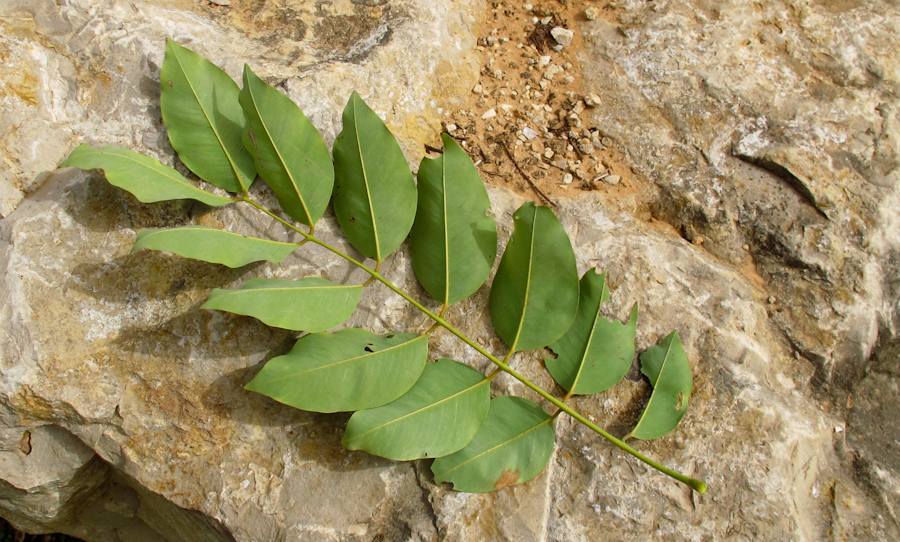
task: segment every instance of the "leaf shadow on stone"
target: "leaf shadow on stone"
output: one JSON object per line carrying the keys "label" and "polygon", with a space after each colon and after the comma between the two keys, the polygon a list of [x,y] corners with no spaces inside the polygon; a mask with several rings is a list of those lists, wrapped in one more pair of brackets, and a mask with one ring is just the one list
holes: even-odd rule
{"label": "leaf shadow on stone", "polygon": [[129,193],[109,184],[101,170],[81,171],[73,168],[61,170],[50,175],[44,185],[29,197],[35,201],[59,202],[73,221],[93,232],[112,232],[127,228],[138,229],[148,227],[170,227],[188,225],[194,218],[214,209],[195,200],[176,200],[145,204]]}
{"label": "leaf shadow on stone", "polygon": [[[265,361],[255,365],[223,374],[214,380],[207,389],[203,400],[207,407],[240,424],[273,428],[283,428],[290,435],[297,459],[302,462],[311,461],[331,471],[345,472],[373,468],[383,468],[394,463],[389,460],[358,451],[349,451],[340,444],[344,428],[350,416],[350,412],[327,414],[304,411],[278,402],[264,395],[246,390],[244,386],[264,367]],[[289,352],[294,342],[292,338],[266,354],[265,360]]]}
{"label": "leaf shadow on stone", "polygon": [[74,290],[104,301],[121,304],[132,304],[161,295],[174,296],[187,294],[196,300],[196,311],[206,297],[193,294],[207,294],[213,288],[230,286],[243,277],[249,278],[264,261],[233,269],[222,265],[193,260],[162,252],[142,250],[101,263],[84,263],[76,266],[70,271],[71,279],[66,282],[66,290]]}

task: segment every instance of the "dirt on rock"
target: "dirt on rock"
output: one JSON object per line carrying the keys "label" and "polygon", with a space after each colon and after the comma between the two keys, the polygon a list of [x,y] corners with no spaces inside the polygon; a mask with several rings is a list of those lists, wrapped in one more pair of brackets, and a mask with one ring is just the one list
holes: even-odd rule
{"label": "dirt on rock", "polygon": [[554,0],[529,4],[499,1],[490,3],[490,10],[480,29],[477,48],[481,57],[480,77],[463,106],[449,112],[442,123],[442,128],[466,149],[488,183],[514,190],[537,202],[552,205],[560,198],[571,198],[590,192],[645,221],[654,222],[649,208],[656,192],[651,182],[633,172],[623,149],[593,119],[593,110],[604,105],[600,97],[586,89],[579,57],[584,51],[578,22],[597,18],[616,19],[621,9],[612,3],[594,5]]}

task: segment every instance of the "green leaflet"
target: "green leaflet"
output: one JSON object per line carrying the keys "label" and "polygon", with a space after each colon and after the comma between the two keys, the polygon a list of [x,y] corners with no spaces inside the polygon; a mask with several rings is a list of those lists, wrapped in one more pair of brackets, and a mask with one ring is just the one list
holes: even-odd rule
{"label": "green leaflet", "polygon": [[426,365],[421,377],[411,389],[395,401],[373,409],[356,412],[349,420],[343,439],[343,445],[350,450],[363,450],[373,454],[396,460],[408,460],[447,455],[460,449],[470,442],[487,416],[490,400],[490,381],[473,369],[449,359],[442,359]]}
{"label": "green leaflet", "polygon": [[175,170],[154,159],[121,147],[108,146],[98,150],[89,145],[83,144],[72,151],[67,160],[62,163],[60,167],[77,167],[83,169],[103,169],[109,183],[130,192],[142,202],[147,203],[179,199],[194,199],[211,206],[224,206],[235,201],[215,195],[197,188]]}
{"label": "green leaflet", "polygon": [[489,307],[493,326],[502,339],[515,351],[536,349],[554,342],[566,332],[574,320],[578,303],[578,280],[575,257],[569,238],[559,221],[548,207],[539,207],[528,201],[514,213],[515,229],[503,255],[490,292]]}
{"label": "green leaflet", "polygon": [[456,453],[436,459],[431,467],[436,483],[452,482],[455,490],[469,492],[487,492],[525,482],[538,475],[548,462],[553,450],[555,435],[551,417],[536,404],[523,398],[506,396],[493,399],[485,422],[468,445]]}
{"label": "green leaflet", "polygon": [[347,320],[353,313],[358,303],[363,287],[359,285],[340,285],[316,276],[297,280],[255,278],[247,281],[240,290],[215,289],[201,308],[220,310],[256,318],[268,325],[286,329],[318,332],[333,328]]}
{"label": "green leaflet", "polygon": [[336,139],[333,147],[335,175],[333,203],[335,214],[344,233],[356,249],[366,256],[381,261],[398,248],[408,234],[415,218],[417,194],[414,181],[405,158],[395,138],[377,115],[363,101],[354,91],[343,113],[343,129]]}
{"label": "green leaflet", "polygon": [[274,192],[282,209],[290,216],[301,223],[311,226],[323,215],[331,197],[334,180],[334,172],[330,153],[320,134],[303,113],[291,100],[259,78],[245,65],[243,77],[244,88],[240,91],[239,101],[249,122],[243,134],[244,145],[253,155],[259,176]]}
{"label": "green leaflet", "polygon": [[169,38],[166,45],[166,55],[160,73],[161,89],[160,106],[170,142],[184,164],[202,179],[230,192],[243,192],[249,187],[256,175],[253,158],[241,142],[245,117],[238,100],[239,88],[227,74],[215,65],[192,51],[178,45]]}
{"label": "green leaflet", "polygon": [[610,321],[598,314],[600,305],[609,300],[609,291],[605,281],[606,273],[599,274],[591,268],[583,276],[580,282],[580,295],[577,315],[571,327],[564,336],[549,346],[557,355],[557,359],[545,358],[545,365],[557,383],[572,394],[594,394],[610,388],[622,379],[631,366],[635,351],[634,341],[637,317],[637,305],[633,307],[628,324]]}
{"label": "green leaflet", "polygon": [[466,152],[447,134],[443,134],[444,155],[436,159],[423,158],[418,173],[418,206],[410,237],[410,244],[413,266],[419,281],[431,296],[446,305],[465,299],[483,285],[491,271],[497,254],[497,233],[495,221],[489,214],[490,200],[479,175]]}
{"label": "green leaflet", "polygon": [[170,252],[185,257],[225,265],[232,268],[241,267],[250,263],[263,260],[278,263],[296,249],[298,245],[293,243],[286,243],[248,237],[214,228],[201,226],[186,226],[170,229],[144,229],[138,233],[132,252],[142,248]]}
{"label": "green leaflet", "polygon": [[252,381],[246,385],[246,389],[264,394],[282,403],[305,410],[320,412],[352,411],[373,408],[393,401],[410,389],[422,373],[426,361],[428,336],[402,333],[379,335],[360,329],[352,328],[333,333],[314,333],[299,339],[290,353],[271,359]]}
{"label": "green leaflet", "polygon": [[635,427],[625,438],[632,437],[645,440],[661,437],[673,430],[684,416],[687,410],[692,387],[692,373],[677,331],[673,331],[658,345],[649,348],[640,356],[643,374],[648,378],[653,389],[650,399]]}

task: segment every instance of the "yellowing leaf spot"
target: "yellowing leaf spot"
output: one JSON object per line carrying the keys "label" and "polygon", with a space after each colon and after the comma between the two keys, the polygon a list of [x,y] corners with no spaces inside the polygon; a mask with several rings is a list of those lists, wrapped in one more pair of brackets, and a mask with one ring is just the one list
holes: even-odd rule
{"label": "yellowing leaf spot", "polygon": [[503,473],[500,477],[495,484],[495,490],[503,489],[503,488],[512,486],[517,484],[520,476],[520,470],[512,471],[509,469],[505,469]]}

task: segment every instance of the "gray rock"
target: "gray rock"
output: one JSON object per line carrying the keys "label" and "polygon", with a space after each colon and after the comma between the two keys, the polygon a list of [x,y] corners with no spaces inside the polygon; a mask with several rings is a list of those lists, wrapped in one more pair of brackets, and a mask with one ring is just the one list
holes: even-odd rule
{"label": "gray rock", "polygon": [[[196,49],[236,76],[244,60],[297,101],[330,143],[337,134],[344,102],[354,88],[388,121],[414,165],[440,131],[441,111],[458,110],[478,80],[472,3],[392,2],[334,3],[334,11],[311,10],[303,1],[225,9],[187,0],[161,0],[97,8],[90,2],[4,2],[1,135],[5,168],[0,174],[0,402],[0,505],[3,517],[33,532],[61,531],[90,540],[322,540],[723,540],[741,536],[757,540],[896,539],[900,466],[895,447],[900,233],[898,62],[898,8],[886,4],[770,2],[750,9],[741,2],[621,2],[620,25],[598,18],[583,27],[588,125],[603,127],[602,145],[625,153],[630,182],[558,201],[557,213],[574,240],[580,272],[596,265],[609,271],[613,298],[602,314],[622,319],[639,302],[638,350],[678,328],[696,376],[692,408],[679,428],[666,438],[635,444],[643,453],[711,484],[703,497],[646,468],[565,417],[557,420],[557,449],[546,471],[528,484],[485,495],[460,494],[433,484],[426,462],[398,463],[342,449],[339,438],[347,416],[299,412],[242,389],[264,361],[289,349],[296,337],[246,318],[198,309],[212,287],[235,287],[251,277],[321,275],[340,282],[364,280],[362,274],[310,247],[281,264],[231,270],[150,251],[129,252],[137,229],[196,223],[285,239],[285,233],[243,206],[214,210],[186,202],[143,205],[90,172],[54,168],[77,143],[118,144],[175,163],[159,120],[157,75],[166,35]],[[617,435],[625,434],[650,391],[636,369],[620,385],[598,396],[572,398],[572,404]],[[425,323],[386,288],[372,287],[349,323],[375,330],[420,330]],[[446,315],[492,351],[503,350],[486,317],[486,287]],[[436,332],[431,346],[486,372],[490,365],[445,332]],[[403,288],[418,293],[405,248],[384,262],[384,272]],[[512,212],[523,199],[492,187],[493,213],[508,238]],[[513,366],[545,388],[553,388],[537,351],[513,357]],[[316,230],[343,250],[352,250],[327,216]],[[494,392],[536,396],[502,374],[493,381]]]}

